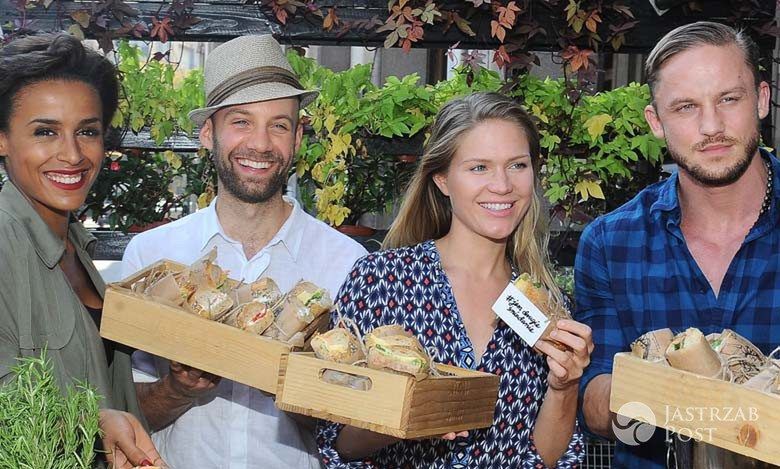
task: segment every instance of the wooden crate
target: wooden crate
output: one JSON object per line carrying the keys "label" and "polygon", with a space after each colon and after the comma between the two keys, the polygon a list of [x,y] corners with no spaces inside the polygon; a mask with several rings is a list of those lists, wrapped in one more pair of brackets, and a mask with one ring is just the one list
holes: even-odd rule
{"label": "wooden crate", "polygon": [[[284,357],[276,399],[277,406],[283,410],[324,419],[406,439],[439,435],[449,432],[487,427],[492,424],[498,394],[499,376],[445,365],[438,365],[439,369],[455,376],[432,377],[419,381],[407,375],[320,360],[310,353],[292,353]],[[322,373],[329,369],[369,378],[372,386],[367,392],[325,382],[321,379]]]}
{"label": "wooden crate", "polygon": [[[145,296],[131,291],[130,286],[143,277],[156,266],[162,264],[175,271],[183,269],[183,265],[168,261],[161,261],[122,281],[108,285],[106,290],[100,331],[101,337],[209,372],[214,374],[274,394],[277,387],[280,364],[283,357],[293,349],[290,345],[200,317],[181,308],[156,302]],[[324,314],[307,329],[324,329],[329,315]]]}
{"label": "wooden crate", "polygon": [[[662,363],[652,363],[625,352],[615,355],[613,368],[610,406],[610,410],[617,413],[625,403],[636,402],[644,404],[652,410],[656,419],[656,426],[677,432],[684,437],[702,436],[701,441],[756,459],[775,464],[780,464],[780,396],[769,394],[720,380],[716,380],[673,368]],[[620,414],[633,418],[642,417],[635,407],[627,406]]]}

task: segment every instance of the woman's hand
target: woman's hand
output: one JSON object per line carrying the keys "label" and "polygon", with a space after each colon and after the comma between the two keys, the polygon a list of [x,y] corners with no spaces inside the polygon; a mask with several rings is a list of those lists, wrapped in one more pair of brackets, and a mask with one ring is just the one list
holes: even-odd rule
{"label": "woman's hand", "polygon": [[549,368],[548,381],[548,388],[557,391],[566,391],[570,389],[576,389],[584,370],[590,364],[590,356],[593,350],[592,332],[589,326],[573,320],[564,319],[557,322],[556,327],[550,334],[550,338],[566,346],[568,350],[560,350],[547,340],[541,340],[536,344],[535,348],[546,355]]}
{"label": "woman's hand", "polygon": [[446,440],[452,441],[459,437],[468,437],[469,433],[468,431],[463,431],[459,432],[451,432],[441,436],[440,438]]}
{"label": "woman's hand", "polygon": [[156,449],[150,437],[135,416],[129,413],[110,409],[100,409],[100,427],[103,433],[102,441],[109,467],[120,469],[129,469],[137,466],[153,464],[159,466],[163,464],[162,459]]}

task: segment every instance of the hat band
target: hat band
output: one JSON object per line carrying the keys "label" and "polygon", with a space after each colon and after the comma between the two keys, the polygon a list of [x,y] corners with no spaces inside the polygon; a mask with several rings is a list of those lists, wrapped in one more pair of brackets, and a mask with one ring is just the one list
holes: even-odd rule
{"label": "hat band", "polygon": [[217,106],[224,101],[231,95],[240,90],[254,85],[266,83],[279,83],[286,84],[292,87],[301,90],[305,90],[293,73],[283,68],[274,66],[264,66],[247,70],[240,73],[221,83],[210,93],[208,98],[207,107]]}

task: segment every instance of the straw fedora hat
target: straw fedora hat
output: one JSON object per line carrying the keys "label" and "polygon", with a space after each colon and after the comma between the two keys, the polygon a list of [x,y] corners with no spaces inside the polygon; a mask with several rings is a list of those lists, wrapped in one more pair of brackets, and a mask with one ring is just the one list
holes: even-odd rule
{"label": "straw fedora hat", "polygon": [[318,95],[317,90],[305,90],[296,77],[279,43],[270,35],[252,35],[235,38],[219,46],[209,53],[205,61],[204,72],[206,99],[206,107],[193,110],[187,115],[199,128],[215,112],[223,107],[284,98],[299,97],[301,109],[311,103]]}

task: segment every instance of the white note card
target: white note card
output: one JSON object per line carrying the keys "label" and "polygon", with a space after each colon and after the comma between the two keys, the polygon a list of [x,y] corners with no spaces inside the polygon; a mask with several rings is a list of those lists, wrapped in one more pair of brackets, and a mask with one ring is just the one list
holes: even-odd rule
{"label": "white note card", "polygon": [[494,312],[522,338],[529,346],[534,346],[541,336],[547,327],[550,321],[513,283],[509,283],[492,307]]}

